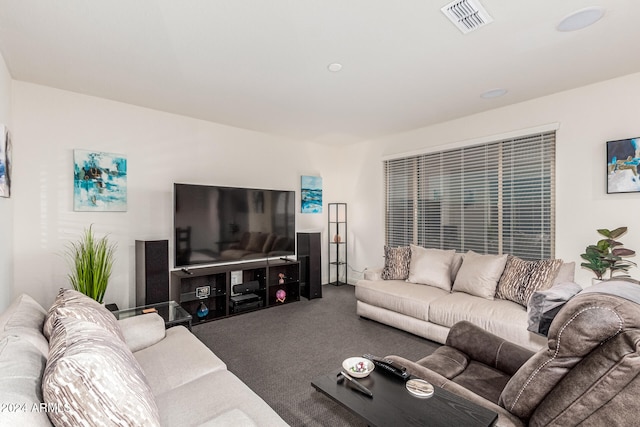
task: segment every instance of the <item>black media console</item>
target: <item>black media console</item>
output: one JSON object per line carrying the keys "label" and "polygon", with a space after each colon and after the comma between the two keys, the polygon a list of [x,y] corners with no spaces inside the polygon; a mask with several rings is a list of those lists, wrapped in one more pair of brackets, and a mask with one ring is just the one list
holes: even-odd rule
{"label": "black media console", "polygon": [[286,304],[300,300],[300,263],[294,260],[265,260],[245,263],[179,270],[171,271],[170,298],[179,302],[183,308],[193,316],[193,325],[201,322],[215,320],[255,310]]}

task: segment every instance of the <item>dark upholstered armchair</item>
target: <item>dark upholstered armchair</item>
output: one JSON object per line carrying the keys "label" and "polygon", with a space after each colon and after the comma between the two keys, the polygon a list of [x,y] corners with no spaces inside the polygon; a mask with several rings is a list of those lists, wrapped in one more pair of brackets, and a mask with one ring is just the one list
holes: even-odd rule
{"label": "dark upholstered armchair", "polygon": [[640,424],[640,284],[614,280],[592,286],[571,299],[559,312],[550,326],[547,346],[535,353],[510,343],[467,322],[459,322],[451,328],[446,344],[416,363],[397,356],[387,356],[406,367],[412,374],[499,413],[498,426],[624,426]]}

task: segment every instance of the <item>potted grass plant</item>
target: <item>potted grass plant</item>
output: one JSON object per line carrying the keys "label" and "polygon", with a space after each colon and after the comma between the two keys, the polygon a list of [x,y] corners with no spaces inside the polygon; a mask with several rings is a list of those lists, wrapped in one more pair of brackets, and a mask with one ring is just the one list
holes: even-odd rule
{"label": "potted grass plant", "polygon": [[581,263],[581,266],[593,271],[597,280],[603,280],[608,270],[609,272],[609,278],[620,277],[630,277],[627,273],[630,268],[637,264],[624,258],[635,255],[635,251],[621,247],[624,245],[617,240],[620,236],[627,232],[627,227],[620,227],[613,230],[605,229],[600,229],[596,231],[605,238],[598,241],[595,245],[589,245],[581,256],[586,262]]}
{"label": "potted grass plant", "polygon": [[108,237],[96,238],[91,226],[85,230],[79,240],[68,244],[66,253],[72,272],[68,275],[70,282],[74,289],[86,295],[102,304],[103,299],[111,274],[114,262],[116,245],[109,242]]}

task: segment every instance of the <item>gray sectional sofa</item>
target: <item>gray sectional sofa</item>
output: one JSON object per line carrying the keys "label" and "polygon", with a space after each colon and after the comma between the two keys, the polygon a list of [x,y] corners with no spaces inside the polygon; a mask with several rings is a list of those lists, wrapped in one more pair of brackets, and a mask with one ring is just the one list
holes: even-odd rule
{"label": "gray sectional sofa", "polygon": [[385,268],[366,270],[363,279],[356,282],[357,315],[374,320],[406,331],[439,343],[445,344],[450,328],[457,322],[466,320],[500,337],[534,351],[539,349],[547,343],[545,337],[528,330],[528,300],[536,290],[543,290],[557,284],[574,280],[575,263],[564,263],[560,260],[549,260],[533,262],[506,255],[480,255],[470,251],[465,254],[436,249],[427,249],[412,245],[404,248],[385,248]]}
{"label": "gray sectional sofa", "polygon": [[264,401],[228,370],[222,361],[184,327],[180,326],[165,330],[164,320],[154,313],[118,320],[100,304],[72,290],[62,290],[48,312],[27,294],[20,295],[0,317],[0,401],[4,405],[0,420],[0,426],[103,425],[151,426],[284,426],[288,425]]}

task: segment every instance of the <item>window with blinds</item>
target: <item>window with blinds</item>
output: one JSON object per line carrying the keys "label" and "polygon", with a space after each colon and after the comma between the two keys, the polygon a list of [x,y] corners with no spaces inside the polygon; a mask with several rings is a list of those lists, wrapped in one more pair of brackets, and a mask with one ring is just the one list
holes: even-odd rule
{"label": "window with blinds", "polygon": [[386,244],[390,246],[405,246],[411,243],[429,248],[452,249],[462,252],[470,250],[485,254],[511,254],[529,260],[554,258],[555,224],[555,131],[484,144],[384,161],[386,216]]}

